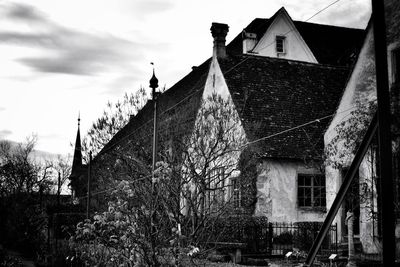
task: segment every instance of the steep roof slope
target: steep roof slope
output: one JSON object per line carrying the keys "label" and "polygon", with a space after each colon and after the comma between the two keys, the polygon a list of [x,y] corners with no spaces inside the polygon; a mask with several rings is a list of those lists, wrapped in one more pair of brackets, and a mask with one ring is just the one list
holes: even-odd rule
{"label": "steep roof slope", "polygon": [[[240,56],[232,56],[220,61],[220,66],[225,75],[226,82],[244,126],[248,139],[252,141],[284,131],[322,117],[333,114],[340,98],[350,70],[344,67],[339,67],[273,58],[247,55]],[[323,146],[323,134],[329,120],[324,120],[262,141],[257,144],[260,156],[300,159],[307,157],[319,158],[322,154]]]}
{"label": "steep roof slope", "polygon": [[[365,31],[361,29],[348,28],[335,26],[311,23],[308,22],[294,21],[295,26],[309,47],[319,63],[323,64],[340,65],[351,65],[355,59],[360,49],[365,36]],[[255,18],[244,30],[246,32],[257,34],[257,39],[260,40],[274,19],[275,15],[268,19]],[[242,32],[232,40],[232,42],[227,46],[228,52],[234,55],[242,54]]]}
{"label": "steep roof slope", "polygon": [[[333,113],[338,102],[348,75],[348,69],[335,67],[326,65],[314,64],[242,54],[242,32],[227,46],[228,58],[221,61],[221,67],[235,103],[244,123],[247,134],[253,140],[303,123],[311,118],[316,118]],[[364,37],[364,30],[339,27],[294,21],[296,27],[320,63],[336,65],[348,65],[352,63],[354,53],[358,53]],[[159,97],[159,111],[164,120],[178,106],[186,105],[195,110],[200,101],[209,69],[210,58],[201,65],[193,70]],[[323,131],[327,124],[322,122],[318,126],[313,125],[291,133],[263,142],[264,156],[298,158],[303,157],[302,150],[321,155]],[[134,137],[135,133],[146,125],[151,126],[153,119],[152,103],[150,100],[137,115],[132,117],[128,124],[115,135],[99,154],[102,154],[128,139]],[[264,35],[277,13],[272,18],[266,19],[255,18],[245,29],[246,32],[256,33],[259,39]],[[194,123],[193,114],[181,114],[188,117],[188,121]],[[322,140],[315,143],[315,136]],[[314,140],[314,146],[307,140]],[[235,66],[244,59],[247,60]],[[190,125],[186,130],[190,132]]]}
{"label": "steep roof slope", "polygon": [[[173,86],[159,96],[158,105],[160,117],[160,120],[165,120],[180,107],[186,108],[190,106],[190,110],[195,110],[200,101],[209,70],[210,58],[201,65],[195,68],[188,74]],[[105,153],[130,138],[135,138],[135,133],[136,133],[146,126],[151,126],[153,122],[153,105],[152,101],[148,101],[144,107],[134,116],[130,120],[127,125],[122,128],[105,146],[100,152],[99,154]],[[188,113],[182,113],[181,116],[187,116],[187,122],[190,123],[190,122],[194,123],[194,119],[193,114],[190,113],[188,108]]]}

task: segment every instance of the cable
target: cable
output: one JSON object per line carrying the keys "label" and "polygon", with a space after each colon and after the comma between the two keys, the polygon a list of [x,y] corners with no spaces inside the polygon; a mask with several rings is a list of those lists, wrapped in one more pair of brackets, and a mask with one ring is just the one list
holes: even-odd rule
{"label": "cable", "polygon": [[337,0],[333,2],[324,8],[320,10],[316,13],[306,20],[304,21],[306,22],[310,20],[319,14],[327,9],[340,1],[342,0]]}
{"label": "cable", "polygon": [[[161,113],[160,116],[171,110],[185,101],[192,96],[199,92],[201,92],[202,87],[197,87],[199,82],[204,78],[205,74],[202,74],[201,76],[193,87],[195,88],[193,93],[192,93],[185,97],[177,103],[168,108]],[[121,139],[105,149],[101,150],[102,151],[98,152],[102,154],[110,150],[118,144],[127,138],[135,133],[140,129],[144,127],[147,123],[153,122],[152,118],[141,125],[139,128],[125,136],[121,138]],[[342,0],[337,0],[322,9],[318,11],[305,21],[307,22],[319,14],[332,6]],[[238,63],[223,73],[224,76],[244,62],[250,58],[246,57]],[[261,48],[262,49],[263,49],[275,43],[273,41],[272,43],[266,46]],[[284,34],[284,36],[285,36],[292,31],[294,30],[292,29]]]}
{"label": "cable", "polygon": [[[314,123],[318,123],[322,120],[324,120],[332,117],[338,114],[341,114],[349,111],[358,107],[352,106],[347,109],[340,112],[337,112],[315,119],[294,127],[266,136],[260,138],[246,143],[238,148],[234,150],[226,151],[226,153],[237,151],[239,151],[252,144],[265,140],[269,139],[276,136],[281,135],[288,132],[305,127],[306,126]],[[118,186],[112,188],[92,193],[92,196],[108,192],[117,188]],[[147,179],[151,177],[152,177],[152,175],[148,175],[131,181],[131,183]],[[82,199],[88,197],[86,196],[82,196],[84,197],[80,197],[77,199]]]}
{"label": "cable", "polygon": [[[329,4],[329,5],[318,11],[310,17],[303,22],[307,22],[319,14],[332,6],[342,0],[337,0],[333,2]],[[263,49],[267,48],[272,45],[275,44],[275,41],[274,41],[258,49],[260,50],[264,50]],[[294,31],[294,29],[291,29],[282,35],[286,37],[290,32]],[[256,45],[255,49],[257,47]],[[254,48],[253,49],[254,51]]]}

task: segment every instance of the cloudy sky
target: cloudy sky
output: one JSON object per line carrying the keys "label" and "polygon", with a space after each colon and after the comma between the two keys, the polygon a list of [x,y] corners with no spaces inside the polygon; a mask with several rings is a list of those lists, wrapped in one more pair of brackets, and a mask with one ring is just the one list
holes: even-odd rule
{"label": "cloudy sky", "polygon": [[[147,88],[151,72],[150,62],[155,62],[157,75],[161,85],[171,86],[191,70],[192,66],[199,65],[212,54],[212,38],[209,30],[212,22],[226,23],[231,27],[226,41],[232,40],[253,18],[269,18],[283,5],[294,20],[306,20],[334,1],[330,0],[205,0],[198,1],[190,0],[48,0],[4,1],[0,0],[0,55],[1,59],[0,84],[0,138],[20,142],[33,133],[38,135],[38,149],[54,153],[66,154],[73,152],[70,143],[75,140],[77,117],[80,111],[82,120],[81,127],[82,133],[86,132],[92,123],[101,113],[108,101],[115,101],[123,96],[124,92],[136,91],[141,85]],[[370,15],[370,0],[341,0],[309,20],[312,22],[350,27],[365,28]]]}

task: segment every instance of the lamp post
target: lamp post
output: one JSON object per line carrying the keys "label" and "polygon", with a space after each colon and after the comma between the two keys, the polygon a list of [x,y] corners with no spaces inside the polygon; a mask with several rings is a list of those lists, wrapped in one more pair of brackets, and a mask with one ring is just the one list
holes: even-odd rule
{"label": "lamp post", "polygon": [[152,94],[153,108],[154,106],[153,113],[154,111],[153,118],[153,140],[152,163],[152,173],[151,190],[150,213],[150,232],[152,251],[153,264],[157,266],[157,261],[155,253],[155,231],[154,222],[156,213],[155,212],[155,202],[156,204],[155,196],[156,198],[155,186],[156,182],[155,173],[157,157],[158,133],[158,110],[157,103],[159,92],[156,92],[156,88],[158,88],[158,80],[155,75],[154,68],[153,69],[153,74],[150,80],[150,88],[152,88]]}
{"label": "lamp post", "polygon": [[156,88],[158,88],[158,80],[155,75],[154,68],[153,69],[153,74],[150,80],[150,88],[152,88],[152,97],[154,112],[153,117],[154,115],[153,122],[154,122],[153,127],[153,152],[152,157],[153,155],[152,162],[152,185],[154,185],[154,178],[155,180],[154,173],[156,165],[157,155],[158,131],[157,133],[158,127],[158,118],[157,101],[159,93],[160,92],[156,92]]}

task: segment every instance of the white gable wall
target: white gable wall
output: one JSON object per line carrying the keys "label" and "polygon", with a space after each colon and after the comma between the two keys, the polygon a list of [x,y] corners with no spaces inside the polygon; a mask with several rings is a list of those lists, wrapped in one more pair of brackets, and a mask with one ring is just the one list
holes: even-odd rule
{"label": "white gable wall", "polygon": [[[247,141],[246,135],[238,114],[236,110],[231,96],[216,57],[213,57],[210,67],[202,97],[202,102],[196,117],[194,131],[191,136],[188,152],[195,157],[203,152],[208,155],[211,146],[218,151],[228,144],[228,150],[224,155],[216,154],[211,155],[214,159],[207,168],[209,174],[212,169],[223,167],[225,174],[223,194],[225,202],[230,199],[231,178],[238,176],[240,172],[237,170],[237,166],[241,152],[240,149]],[[205,168],[203,161],[205,158],[200,156],[196,162],[199,172]],[[224,136],[222,141],[217,141],[219,131],[218,130],[221,124],[223,125]],[[192,182],[189,186],[191,191],[195,192],[197,185]],[[185,200],[181,201],[184,214],[187,210]],[[222,101],[215,101],[216,97],[221,97],[225,106],[219,105]],[[209,111],[216,109],[212,109],[218,105],[218,114]],[[207,130],[201,130],[204,125],[208,126]],[[201,141],[205,145],[199,145]],[[203,146],[205,149],[198,149]],[[213,145],[218,144],[216,148]]]}
{"label": "white gable wall", "polygon": [[[374,58],[374,49],[372,27],[370,27],[357,61],[350,77],[335,115],[324,136],[324,141],[325,145],[329,144],[338,134],[335,129],[336,126],[350,118],[351,112],[355,110],[356,102],[365,103],[376,99],[375,63]],[[377,249],[373,235],[375,225],[373,223],[371,219],[371,206],[376,205],[376,200],[372,200],[374,204],[370,203],[371,200],[367,199],[366,201],[360,203],[360,239],[362,243],[364,252],[369,253],[376,253]],[[326,175],[327,195],[327,207],[330,208],[342,183],[343,178],[341,174],[341,170],[328,165],[325,170]],[[359,168],[359,172],[360,186],[363,184],[374,189],[371,183],[371,165],[368,159],[371,155],[371,151],[369,151]],[[343,222],[345,218],[345,210],[341,207],[335,220],[338,226],[339,238],[344,231],[343,227],[346,227]],[[344,167],[349,167],[354,155],[349,153],[346,158],[341,158],[333,156],[332,159]],[[338,151],[346,151],[341,144],[337,142]],[[359,187],[361,193],[363,188]],[[364,104],[360,106],[368,106]]]}
{"label": "white gable wall", "polygon": [[[210,104],[209,98],[213,95],[221,96],[223,100],[227,102],[229,106],[229,109],[233,109],[234,111],[232,115],[229,119],[229,121],[225,121],[225,127],[229,129],[229,135],[232,135],[235,141],[230,141],[235,144],[236,148],[240,148],[247,142],[247,138],[238,113],[237,112],[224,77],[216,57],[213,57],[210,67],[209,73],[206,82],[205,87],[202,98],[204,106]],[[231,165],[227,168],[235,169],[237,165],[241,153],[240,150],[229,152],[221,161],[223,161],[225,166],[226,164]],[[239,175],[240,172],[237,170],[232,173],[235,176]],[[216,162],[216,166],[221,163]],[[231,174],[231,169],[227,171]],[[196,123],[201,123],[200,121],[196,121]],[[229,182],[229,178],[228,176],[227,182]],[[226,195],[226,199],[230,196]],[[202,119],[198,117],[197,120]],[[211,135],[210,138],[214,138]],[[225,191],[228,192],[229,190]]]}
{"label": "white gable wall", "polygon": [[[283,9],[276,17],[264,35],[254,49],[253,52],[261,56],[276,57],[307,62],[314,63],[318,63],[316,59],[311,51],[295,27],[291,19]],[[282,54],[278,54],[276,51],[276,36],[285,36],[285,49],[286,53]]]}

